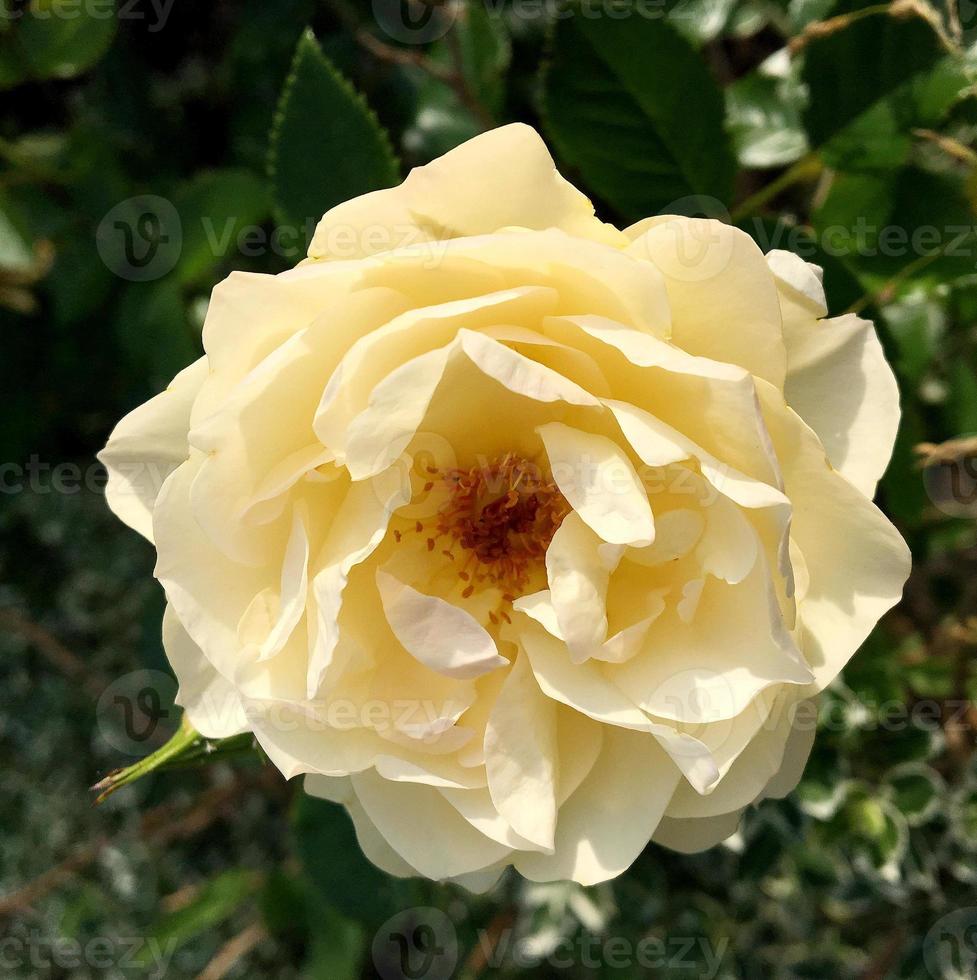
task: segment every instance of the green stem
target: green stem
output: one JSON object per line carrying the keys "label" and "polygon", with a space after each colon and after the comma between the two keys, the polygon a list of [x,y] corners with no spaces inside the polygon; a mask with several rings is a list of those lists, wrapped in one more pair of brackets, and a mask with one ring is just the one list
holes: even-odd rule
{"label": "green stem", "polygon": [[749,197],[732,211],[731,220],[735,223],[752,216],[761,210],[772,200],[789,187],[816,178],[821,171],[822,165],[817,153],[809,152],[771,182]]}
{"label": "green stem", "polygon": [[174,762],[204,738],[189,724],[185,714],[177,732],[160,748],[133,764],[109,774],[91,788],[98,794],[95,800],[96,804],[103,802],[110,794],[161,767]]}

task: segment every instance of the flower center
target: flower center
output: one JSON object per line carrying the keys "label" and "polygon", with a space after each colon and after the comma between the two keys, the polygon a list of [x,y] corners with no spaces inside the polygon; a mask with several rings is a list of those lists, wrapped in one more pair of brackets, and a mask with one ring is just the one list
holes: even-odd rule
{"label": "flower center", "polygon": [[467,470],[453,469],[442,474],[450,495],[438,512],[436,525],[439,537],[448,537],[468,553],[471,559],[460,566],[459,576],[470,583],[465,592],[470,595],[475,583],[487,580],[506,589],[509,593],[522,591],[535,569],[539,568],[551,540],[570,508],[557,487],[533,462],[509,453],[501,458],[477,465]]}

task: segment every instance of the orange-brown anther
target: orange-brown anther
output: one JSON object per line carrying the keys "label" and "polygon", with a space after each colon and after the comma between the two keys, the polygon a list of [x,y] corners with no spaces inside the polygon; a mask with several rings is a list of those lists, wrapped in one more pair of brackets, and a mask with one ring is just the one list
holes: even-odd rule
{"label": "orange-brown anther", "polygon": [[[521,593],[534,570],[540,567],[550,541],[570,508],[554,482],[543,476],[533,462],[511,455],[464,470],[451,470],[443,475],[449,489],[449,497],[437,516],[437,530],[467,551],[475,561],[474,579],[502,586],[511,600],[512,593]],[[467,582],[470,576],[463,570],[459,576]]]}

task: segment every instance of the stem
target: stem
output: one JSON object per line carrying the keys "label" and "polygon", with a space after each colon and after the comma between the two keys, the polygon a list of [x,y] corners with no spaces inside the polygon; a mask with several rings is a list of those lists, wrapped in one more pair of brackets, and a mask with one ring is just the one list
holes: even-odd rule
{"label": "stem", "polygon": [[732,211],[731,218],[733,224],[757,213],[768,203],[789,187],[816,178],[821,171],[822,165],[816,153],[812,151],[794,163],[790,168],[745,200]]}
{"label": "stem", "polygon": [[94,803],[99,804],[115,791],[133,782],[152,771],[176,760],[204,738],[191,726],[185,714],[177,731],[163,746],[131,765],[111,773],[91,788],[98,794]]}

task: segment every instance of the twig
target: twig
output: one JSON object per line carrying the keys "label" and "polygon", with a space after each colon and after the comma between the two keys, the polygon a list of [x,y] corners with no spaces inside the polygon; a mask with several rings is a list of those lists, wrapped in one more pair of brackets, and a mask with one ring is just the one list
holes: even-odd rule
{"label": "twig", "polygon": [[812,41],[832,35],[865,18],[890,13],[891,3],[883,3],[867,7],[845,14],[838,15],[806,25],[800,34],[790,40],[788,44],[788,49],[792,56],[799,53]]}
{"label": "twig", "polygon": [[[181,816],[175,815],[173,803],[163,804],[146,812],[140,821],[139,834],[154,845],[166,845],[176,840],[191,837],[221,817],[229,805],[243,790],[254,787],[255,779],[242,776],[228,785],[212,788],[201,795],[193,806]],[[66,859],[15,891],[0,898],[0,917],[12,915],[29,907],[56,889],[64,882],[91,865],[109,842],[109,838],[101,837],[77,849]],[[260,784],[271,785],[269,771],[264,769],[256,781]]]}
{"label": "twig", "polygon": [[903,267],[893,276],[878,288],[866,293],[847,308],[846,313],[859,313],[867,307],[878,300],[886,302],[893,296],[896,289],[903,282],[941,257],[957,240],[953,239],[941,248],[920,256]]}
{"label": "twig", "polygon": [[[495,125],[495,121],[491,113],[467,84],[464,72],[464,54],[462,49],[460,35],[453,27],[449,32],[446,39],[452,58],[454,69],[448,82],[454,90],[459,100],[480,123],[484,128],[489,129]],[[468,17],[467,7],[462,7],[460,17]]]}
{"label": "twig", "polygon": [[377,59],[401,66],[412,66],[418,68],[439,80],[447,83],[452,74],[451,70],[442,66],[422,52],[394,46],[379,39],[359,23],[357,16],[344,0],[327,0],[327,4],[337,18],[361,47]]}
{"label": "twig", "polygon": [[[446,67],[423,52],[394,46],[379,39],[366,28],[360,25],[355,14],[347,5],[345,0],[327,0],[328,5],[359,46],[379,60],[397,65],[417,68],[452,89],[461,103],[486,129],[496,125],[493,116],[467,85],[463,69],[463,57],[457,32],[452,28],[447,35],[447,43],[452,56],[453,66]],[[463,7],[456,17],[466,17]]]}
{"label": "twig", "polygon": [[63,861],[49,869],[18,890],[0,899],[0,918],[30,907],[78,873],[93,863],[108,842],[107,838],[102,837],[80,847],[71,855]]}
{"label": "twig", "polygon": [[778,195],[789,187],[802,182],[812,180],[819,176],[822,170],[822,164],[814,152],[807,154],[776,178],[741,203],[731,214],[731,219],[734,223],[752,216]]}
{"label": "twig", "polygon": [[947,463],[952,463],[971,456],[977,456],[977,437],[967,437],[948,440],[938,444],[925,442],[914,445],[913,450],[919,458],[917,464],[919,468],[926,468]]}
{"label": "twig", "polygon": [[891,937],[882,949],[879,956],[864,970],[859,975],[858,980],[883,980],[890,975],[893,968],[896,964],[900,953],[905,942],[905,929],[897,928],[892,932]]}
{"label": "twig", "polygon": [[801,33],[789,41],[788,49],[792,56],[796,56],[813,41],[833,35],[866,18],[883,15],[899,18],[917,17],[927,22],[936,34],[942,45],[949,53],[959,53],[959,46],[948,34],[937,11],[924,0],[894,0],[894,2],[877,4],[808,24]]}
{"label": "twig", "polygon": [[106,686],[105,681],[92,674],[90,667],[53,634],[44,627],[28,619],[13,608],[0,609],[0,627],[18,633],[30,643],[45,659],[68,677],[79,681],[89,693],[96,697],[100,696]]}
{"label": "twig", "polygon": [[247,955],[269,935],[262,923],[255,921],[233,937],[220,948],[204,969],[198,976],[196,980],[221,980],[231,971],[238,961]]}
{"label": "twig", "polygon": [[977,165],[977,152],[954,139],[929,129],[921,128],[912,129],[912,134],[917,137],[932,142],[952,158],[971,165]]}
{"label": "twig", "polygon": [[459,975],[467,980],[474,980],[482,974],[493,958],[497,944],[506,930],[511,928],[515,920],[515,912],[509,908],[504,908],[497,913],[485,930],[479,933],[479,940],[471,951]]}

